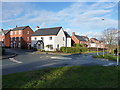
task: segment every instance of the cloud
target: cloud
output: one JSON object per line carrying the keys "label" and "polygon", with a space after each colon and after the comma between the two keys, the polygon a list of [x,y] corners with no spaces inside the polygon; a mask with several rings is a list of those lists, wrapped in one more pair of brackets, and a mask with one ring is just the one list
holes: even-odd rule
{"label": "cloud", "polygon": [[[74,32],[72,31],[78,32],[77,34],[81,34],[83,33],[79,32],[79,30],[85,30],[83,32],[89,32],[85,34],[93,35],[91,33],[92,33],[96,30],[102,30],[103,28],[112,27],[117,27],[118,20],[113,19],[112,14],[114,9],[113,8],[118,4],[114,3],[105,3],[101,2],[93,3],[77,2],[79,3],[73,3],[69,6],[61,10],[56,11],[48,10],[50,11],[43,9],[33,8],[33,4],[31,3],[3,3],[3,16],[2,23],[8,25],[21,25],[25,24],[30,25],[38,25],[42,27],[46,27],[50,26],[61,25],[66,28],[65,31],[66,29],[69,33]],[[103,21],[100,19],[105,18],[105,20]],[[90,34],[90,30],[92,30],[92,31]],[[96,34],[97,36],[97,33]]]}

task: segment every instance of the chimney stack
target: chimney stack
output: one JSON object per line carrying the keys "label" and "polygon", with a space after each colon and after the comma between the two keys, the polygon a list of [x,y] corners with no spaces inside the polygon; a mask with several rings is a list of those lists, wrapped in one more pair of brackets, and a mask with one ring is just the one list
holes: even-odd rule
{"label": "chimney stack", "polygon": [[72,36],[76,35],[75,34],[75,32],[72,32]]}
{"label": "chimney stack", "polygon": [[40,27],[38,26],[36,26],[36,30],[40,29]]}
{"label": "chimney stack", "polygon": [[16,29],[18,27],[16,24]]}

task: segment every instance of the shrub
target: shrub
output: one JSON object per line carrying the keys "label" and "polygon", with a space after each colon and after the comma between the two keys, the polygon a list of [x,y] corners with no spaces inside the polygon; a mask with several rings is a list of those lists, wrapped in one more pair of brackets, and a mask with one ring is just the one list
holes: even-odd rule
{"label": "shrub", "polygon": [[84,47],[84,44],[74,44],[74,47],[79,48],[80,47]]}
{"label": "shrub", "polygon": [[60,50],[61,51],[65,53],[80,53],[88,51],[87,50],[87,48],[85,47],[78,47],[80,48],[76,47],[61,47]]}

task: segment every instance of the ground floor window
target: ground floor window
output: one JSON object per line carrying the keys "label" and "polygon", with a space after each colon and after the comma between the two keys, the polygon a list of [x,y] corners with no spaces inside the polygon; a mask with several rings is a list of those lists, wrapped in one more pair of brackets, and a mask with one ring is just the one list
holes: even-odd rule
{"label": "ground floor window", "polygon": [[13,47],[13,43],[11,42],[10,46]]}
{"label": "ground floor window", "polygon": [[21,43],[18,43],[18,47],[21,47]]}

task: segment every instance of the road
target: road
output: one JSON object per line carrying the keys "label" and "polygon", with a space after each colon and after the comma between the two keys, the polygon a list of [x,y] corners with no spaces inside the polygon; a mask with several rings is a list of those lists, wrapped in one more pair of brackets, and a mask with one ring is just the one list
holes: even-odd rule
{"label": "road", "polygon": [[[17,51],[15,51],[19,53],[19,55],[13,58],[5,59],[2,61],[2,65],[0,65],[1,69],[2,69],[2,73],[0,73],[1,74],[7,74],[19,72],[28,71],[35,70],[43,68],[53,67],[70,66],[78,66],[76,65],[85,66],[96,65],[107,66],[116,65],[116,62],[114,61],[109,61],[105,59],[96,59],[91,56],[94,54],[83,54],[67,55],[60,55],[44,54],[35,54],[32,52],[23,52],[19,50]],[[11,51],[14,52],[14,51],[15,50]]]}

